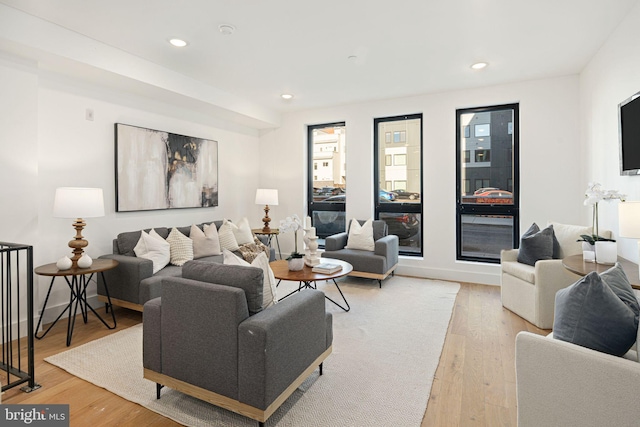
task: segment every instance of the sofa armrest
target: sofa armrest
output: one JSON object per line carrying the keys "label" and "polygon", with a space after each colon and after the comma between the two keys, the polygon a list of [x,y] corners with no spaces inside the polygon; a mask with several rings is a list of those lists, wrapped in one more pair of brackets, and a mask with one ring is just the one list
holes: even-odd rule
{"label": "sofa armrest", "polygon": [[535,426],[568,426],[637,425],[640,415],[640,407],[637,403],[637,398],[640,387],[640,363],[603,353],[562,341],[522,331],[516,338],[516,367],[518,426],[522,427]]}
{"label": "sofa armrest", "polygon": [[312,290],[304,290],[285,299],[242,322],[238,329],[238,396],[240,401],[261,409],[265,409],[332,344],[328,340],[331,336],[325,329],[332,326],[325,312],[325,300],[323,292]]}
{"label": "sofa armrest", "polygon": [[325,251],[334,251],[344,249],[346,246],[348,237],[348,233],[344,232],[329,236],[325,239]]}
{"label": "sofa armrest", "polygon": [[500,258],[501,262],[517,262],[517,259],[519,251],[518,249],[511,249],[507,250],[501,250]]}
{"label": "sofa armrest", "polygon": [[161,373],[162,371],[161,321],[161,298],[156,298],[144,304],[143,321],[143,367]]}
{"label": "sofa armrest", "polygon": [[[120,262],[116,268],[104,272],[104,277],[107,282],[109,293],[111,298],[127,301],[137,304],[139,303],[139,289],[141,281],[153,275],[153,265],[152,261],[147,259],[129,256],[113,254],[99,256],[100,259],[112,259]],[[106,296],[101,273],[98,277],[98,294]]]}
{"label": "sofa armrest", "polygon": [[387,261],[387,267],[390,268],[398,263],[399,243],[399,238],[395,235],[387,235],[375,241],[374,252],[377,255],[383,256]]}

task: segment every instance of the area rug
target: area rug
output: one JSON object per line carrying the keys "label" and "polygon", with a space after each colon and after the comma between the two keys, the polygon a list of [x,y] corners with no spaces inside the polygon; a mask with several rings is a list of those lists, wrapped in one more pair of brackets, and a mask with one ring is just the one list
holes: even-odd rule
{"label": "area rug", "polygon": [[[347,313],[327,300],[327,309],[333,313],[334,334],[333,353],[325,360],[323,375],[319,377],[317,369],[267,421],[266,426],[419,426],[425,412],[433,379],[439,360],[459,285],[454,283],[396,276],[385,280],[381,290],[374,280],[347,278],[338,282],[351,307]],[[137,325],[106,337],[50,357],[45,360],[83,379],[185,425],[194,426],[256,426],[257,422],[172,390],[163,388],[161,400],[156,399],[155,383],[142,378],[142,325]],[[341,301],[333,282],[320,282],[317,286],[335,301]],[[278,289],[278,293],[293,289],[297,284],[283,282]]]}

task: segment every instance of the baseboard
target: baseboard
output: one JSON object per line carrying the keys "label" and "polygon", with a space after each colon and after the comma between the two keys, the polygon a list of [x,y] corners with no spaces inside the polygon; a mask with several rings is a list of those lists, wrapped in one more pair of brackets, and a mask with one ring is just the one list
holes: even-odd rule
{"label": "baseboard", "polygon": [[465,271],[414,266],[399,265],[395,272],[398,275],[450,281],[459,282],[465,282],[482,284],[496,286],[500,286],[500,273],[499,268],[496,273],[491,273],[472,271]]}

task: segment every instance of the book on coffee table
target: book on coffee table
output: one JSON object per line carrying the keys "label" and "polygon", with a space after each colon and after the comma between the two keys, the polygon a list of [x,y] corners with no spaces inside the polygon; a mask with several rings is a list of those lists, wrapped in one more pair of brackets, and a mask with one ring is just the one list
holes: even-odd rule
{"label": "book on coffee table", "polygon": [[331,274],[335,272],[342,270],[342,266],[337,264],[324,262],[326,263],[324,263],[320,264],[312,268],[312,271],[316,273],[327,274]]}

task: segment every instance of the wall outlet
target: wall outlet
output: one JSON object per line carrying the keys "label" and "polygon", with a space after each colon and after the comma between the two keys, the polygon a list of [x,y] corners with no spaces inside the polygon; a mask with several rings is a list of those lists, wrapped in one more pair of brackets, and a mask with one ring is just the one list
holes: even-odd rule
{"label": "wall outlet", "polygon": [[91,109],[87,108],[86,111],[85,116],[86,120],[91,121],[95,120],[94,119],[94,111]]}

